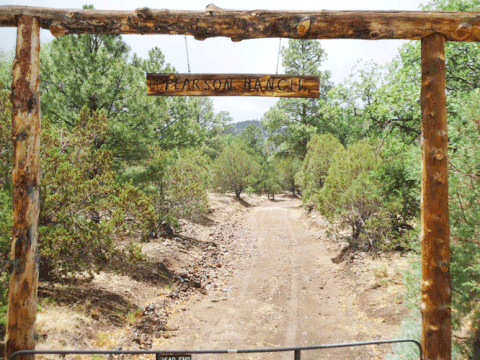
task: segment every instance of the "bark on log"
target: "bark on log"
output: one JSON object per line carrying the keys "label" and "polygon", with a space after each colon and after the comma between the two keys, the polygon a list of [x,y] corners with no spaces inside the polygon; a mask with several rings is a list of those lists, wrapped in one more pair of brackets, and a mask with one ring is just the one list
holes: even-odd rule
{"label": "bark on log", "polygon": [[16,18],[21,15],[35,16],[41,18],[41,28],[50,29],[54,36],[91,33],[102,34],[179,34],[192,35],[199,40],[220,36],[228,37],[237,42],[245,39],[278,37],[304,39],[331,39],[335,38],[358,39],[420,39],[434,33],[442,33],[448,41],[480,41],[480,12],[431,12],[409,11],[309,11],[227,10],[210,5],[203,11],[182,11],[142,8],[132,11],[120,11],[40,8],[38,7],[0,6],[0,26],[16,26]]}
{"label": "bark on log", "polygon": [[445,88],[445,74],[444,37],[440,34],[435,34],[422,39],[421,59],[422,63],[422,87],[421,92],[422,114],[422,201],[421,206],[422,240],[422,344],[425,359],[447,360],[451,359],[451,317],[450,254],[449,231],[447,151],[448,144],[446,99]]}
{"label": "bark on log", "polygon": [[149,73],[147,76],[147,95],[175,96],[257,96],[286,97],[319,98],[319,78],[314,76],[274,75],[246,74],[161,74]]}
{"label": "bark on log", "polygon": [[[12,99],[13,150],[13,200],[14,220],[11,250],[11,276],[9,292],[9,300],[6,341],[6,360],[13,353],[19,350],[31,350],[35,349],[34,334],[34,326],[36,318],[38,271],[38,254],[37,249],[39,210],[39,167],[40,121],[39,65],[40,39],[40,19],[29,16],[21,16],[18,20],[16,54],[13,66]],[[33,360],[33,355],[19,357],[23,360]]]}

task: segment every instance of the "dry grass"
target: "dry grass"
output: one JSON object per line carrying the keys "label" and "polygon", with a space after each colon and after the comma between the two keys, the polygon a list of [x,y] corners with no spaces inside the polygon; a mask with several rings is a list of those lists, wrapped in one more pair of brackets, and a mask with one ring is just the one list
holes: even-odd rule
{"label": "dry grass", "polygon": [[115,344],[114,340],[105,332],[99,331],[96,336],[95,343],[96,347],[111,349]]}
{"label": "dry grass", "polygon": [[389,269],[386,265],[382,265],[373,268],[372,271],[374,275],[377,279],[389,277]]}
{"label": "dry grass", "polygon": [[[38,337],[37,350],[61,350],[89,346],[90,342],[88,338],[84,337],[86,328],[91,326],[93,320],[80,313],[75,311],[69,307],[54,305],[47,305],[37,314],[36,331]],[[58,357],[46,355],[44,356],[39,356],[39,359],[53,359],[58,360]],[[84,338],[80,345],[78,339]]]}
{"label": "dry grass", "polygon": [[39,334],[55,332],[75,332],[75,330],[83,327],[91,322],[91,319],[82,314],[74,311],[69,308],[52,305],[45,308],[37,315],[36,330]]}

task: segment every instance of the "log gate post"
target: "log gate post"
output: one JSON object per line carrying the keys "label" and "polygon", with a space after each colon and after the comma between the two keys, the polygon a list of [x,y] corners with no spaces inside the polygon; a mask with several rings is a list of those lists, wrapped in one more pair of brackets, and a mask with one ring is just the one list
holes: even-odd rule
{"label": "log gate post", "polygon": [[[38,273],[38,253],[37,248],[39,212],[39,166],[40,132],[39,56],[40,48],[40,21],[37,17],[23,15],[18,17],[17,30],[16,56],[13,64],[12,99],[13,153],[13,199],[14,221],[12,233],[11,261],[10,265],[11,275],[9,291],[9,300],[6,347],[5,354],[7,359],[14,352],[20,350],[31,350],[35,349],[34,334],[34,328],[36,317]],[[33,355],[19,357],[23,360],[33,359]]]}
{"label": "log gate post", "polygon": [[451,317],[450,252],[449,233],[447,147],[448,147],[445,77],[446,72],[444,50],[445,37],[441,34],[435,33],[422,39],[421,46],[422,79],[421,92],[422,132],[422,178],[421,213],[422,233],[421,237],[422,247],[422,344],[425,359],[438,360],[450,360],[452,347],[451,340]]}

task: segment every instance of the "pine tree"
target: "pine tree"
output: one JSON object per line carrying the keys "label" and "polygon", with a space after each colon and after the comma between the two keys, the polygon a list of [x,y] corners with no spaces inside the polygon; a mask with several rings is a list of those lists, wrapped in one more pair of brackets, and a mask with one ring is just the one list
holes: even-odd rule
{"label": "pine tree", "polygon": [[282,48],[282,61],[286,74],[295,75],[305,75],[318,76],[320,80],[320,99],[303,99],[281,98],[264,116],[261,123],[270,134],[269,138],[279,149],[281,153],[299,156],[303,160],[306,154],[307,143],[314,134],[327,132],[330,128],[321,112],[326,100],[326,96],[332,85],[330,81],[330,71],[321,70],[321,66],[327,55],[317,40],[289,40],[289,46]]}

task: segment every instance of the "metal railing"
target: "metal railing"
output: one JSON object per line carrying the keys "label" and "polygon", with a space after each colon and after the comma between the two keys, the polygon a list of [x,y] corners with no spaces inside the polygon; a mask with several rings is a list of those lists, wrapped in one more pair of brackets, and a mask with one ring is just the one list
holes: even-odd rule
{"label": "metal railing", "polygon": [[423,351],[420,342],[414,339],[391,339],[389,340],[379,340],[373,341],[318,345],[278,348],[244,349],[207,350],[128,350],[38,350],[23,350],[13,353],[8,360],[15,360],[17,356],[26,355],[34,355],[38,354],[51,355],[61,355],[63,356],[72,354],[79,355],[143,355],[148,354],[155,355],[157,360],[161,360],[161,357],[166,355],[203,354],[237,354],[256,353],[279,352],[294,352],[294,360],[301,360],[301,352],[303,351],[327,349],[374,345],[402,343],[413,343],[417,345],[419,352],[419,359],[423,360]]}

